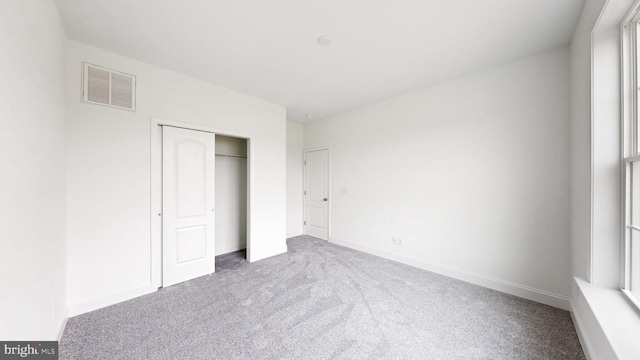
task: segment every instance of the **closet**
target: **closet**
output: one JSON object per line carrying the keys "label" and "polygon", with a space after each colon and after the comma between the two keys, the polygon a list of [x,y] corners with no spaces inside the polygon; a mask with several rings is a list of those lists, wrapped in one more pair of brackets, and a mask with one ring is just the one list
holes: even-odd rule
{"label": "closet", "polygon": [[215,134],[215,141],[215,227],[215,256],[246,249],[247,209],[247,140]]}

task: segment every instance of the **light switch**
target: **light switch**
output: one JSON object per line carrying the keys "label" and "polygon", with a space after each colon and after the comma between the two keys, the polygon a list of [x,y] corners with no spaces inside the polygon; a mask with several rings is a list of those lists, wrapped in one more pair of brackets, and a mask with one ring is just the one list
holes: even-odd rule
{"label": "light switch", "polygon": [[348,187],[346,186],[342,186],[340,190],[341,193],[346,194],[349,192],[348,189]]}

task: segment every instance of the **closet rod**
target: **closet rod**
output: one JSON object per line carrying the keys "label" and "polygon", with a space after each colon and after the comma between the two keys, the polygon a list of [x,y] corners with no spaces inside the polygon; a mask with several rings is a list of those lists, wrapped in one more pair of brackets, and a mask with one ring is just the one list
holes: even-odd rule
{"label": "closet rod", "polygon": [[236,155],[220,154],[215,154],[215,156],[227,157],[236,158],[247,159],[247,156],[240,155]]}

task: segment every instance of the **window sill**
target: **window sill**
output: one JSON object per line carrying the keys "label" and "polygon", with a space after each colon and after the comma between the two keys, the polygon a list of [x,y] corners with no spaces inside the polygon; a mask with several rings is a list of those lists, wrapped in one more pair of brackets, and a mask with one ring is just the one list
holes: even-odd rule
{"label": "window sill", "polygon": [[[607,350],[602,348],[604,344],[598,339],[594,325],[599,327],[606,341],[618,359],[636,359],[640,357],[640,341],[637,340],[640,333],[640,313],[637,308],[621,290],[600,287],[591,284],[579,278],[574,278],[578,289],[576,302],[580,303],[582,299],[592,314],[580,313],[581,307],[579,303],[574,308],[575,315],[581,320],[577,323],[584,342],[585,352],[591,359],[599,359],[598,354],[606,354]],[[590,317],[595,318],[595,324],[585,318]]]}

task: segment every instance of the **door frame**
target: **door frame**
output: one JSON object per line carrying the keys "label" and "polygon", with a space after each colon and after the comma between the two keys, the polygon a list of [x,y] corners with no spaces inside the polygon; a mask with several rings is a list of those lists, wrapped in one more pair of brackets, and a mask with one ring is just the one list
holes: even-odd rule
{"label": "door frame", "polygon": [[245,139],[247,140],[247,196],[246,233],[247,237],[246,248],[246,258],[251,263],[251,206],[253,183],[252,171],[253,165],[253,159],[250,135],[242,133],[189,123],[178,122],[166,120],[160,118],[152,117],[150,122],[151,142],[151,165],[151,183],[150,226],[151,238],[150,247],[151,285],[156,288],[162,287],[162,166],[162,133],[161,126],[170,126],[192,130],[210,132],[216,135],[221,135]]}
{"label": "door frame", "polygon": [[327,176],[328,180],[328,184],[329,200],[327,208],[327,242],[331,242],[331,209],[333,201],[332,200],[332,188],[331,184],[332,180],[331,175],[331,152],[330,147],[326,147],[318,147],[308,148],[303,150],[303,162],[302,166],[303,174],[303,195],[302,199],[303,215],[303,222],[302,226],[303,234],[307,236],[304,223],[307,218],[306,196],[304,193],[306,185],[306,172],[305,168],[306,156],[308,152],[327,150],[327,168],[328,172]]}

